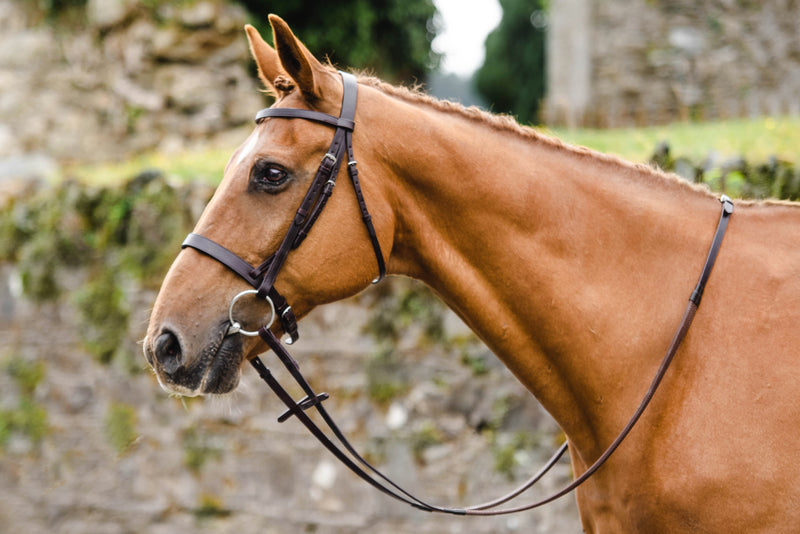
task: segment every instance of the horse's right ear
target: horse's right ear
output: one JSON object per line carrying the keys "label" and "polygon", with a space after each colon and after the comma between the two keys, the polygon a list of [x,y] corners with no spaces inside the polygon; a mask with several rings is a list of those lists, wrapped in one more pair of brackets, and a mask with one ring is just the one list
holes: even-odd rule
{"label": "horse's right ear", "polygon": [[259,77],[266,87],[274,91],[274,80],[279,76],[285,74],[280,62],[277,52],[263,39],[258,31],[253,26],[249,24],[245,26],[251,52],[257,64]]}

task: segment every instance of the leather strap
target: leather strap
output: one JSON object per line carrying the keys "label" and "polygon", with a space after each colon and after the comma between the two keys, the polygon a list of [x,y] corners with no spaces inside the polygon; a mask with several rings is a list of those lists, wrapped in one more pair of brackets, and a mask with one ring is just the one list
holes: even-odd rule
{"label": "leather strap", "polygon": [[255,121],[259,124],[262,119],[273,117],[274,118],[286,118],[291,119],[295,118],[309,120],[352,131],[355,124],[353,120],[354,114],[337,117],[321,112],[291,108],[266,108],[259,111],[256,115]]}
{"label": "leather strap", "polygon": [[292,223],[277,250],[258,267],[254,267],[223,246],[198,234],[190,233],[182,244],[182,248],[191,247],[221,262],[258,290],[259,298],[271,297],[284,330],[289,336],[289,342],[294,343],[299,337],[296,318],[286,299],[274,288],[275,279],[291,251],[298,247],[308,235],[327,203],[332,194],[339,171],[346,154],[348,158],[348,169],[365,226],[377,260],[379,273],[373,284],[385,277],[385,263],[378,238],[365,202],[358,178],[352,147],[352,132],[354,128],[357,99],[357,80],[352,74],[340,72],[343,84],[343,94],[340,118],[318,111],[288,108],[266,108],[257,113],[256,122],[271,118],[308,120],[336,127],[330,148],[324,157],[308,190],[296,212]]}
{"label": "leather strap", "polygon": [[[515,498],[531,487],[554,466],[569,446],[565,442],[543,468],[524,484],[505,496],[480,505],[463,508],[442,507],[430,504],[412,495],[379,471],[363,458],[348,441],[322,404],[329,395],[316,393],[301,373],[298,364],[269,329],[263,327],[257,332],[286,368],[306,395],[296,403],[257,356],[250,361],[259,375],[288,408],[278,421],[283,422],[294,416],[336,457],[355,474],[386,495],[425,511],[459,515],[502,515],[531,510],[553,501],[571,492],[592,476],[611,456],[631,431],[650,402],[691,325],[721,245],[733,207],[732,201],[723,194],[720,220],[698,283],[691,295],[682,319],[651,384],[630,420],[601,456],[584,472],[561,490],[542,500],[523,506],[494,510],[499,506]],[[293,341],[297,339],[297,323],[291,308],[274,287],[274,282],[290,251],[302,243],[327,203],[346,152],[348,159],[347,166],[364,222],[378,262],[379,274],[374,283],[379,281],[385,276],[385,264],[379,242],[361,190],[352,147],[352,134],[357,96],[357,82],[351,74],[341,73],[343,84],[342,112],[339,118],[323,113],[307,110],[278,108],[261,110],[256,117],[257,122],[268,118],[301,119],[314,121],[336,127],[332,144],[277,251],[255,268],[223,246],[197,234],[189,234],[182,246],[194,248],[224,264],[258,290],[260,297],[269,296],[275,305],[284,329]],[[335,443],[305,412],[313,407],[340,445]]]}
{"label": "leather strap", "polygon": [[[225,247],[199,234],[189,233],[183,242],[181,248],[192,248],[218,261],[229,268],[254,287],[259,287],[263,272],[264,265],[255,268]],[[292,344],[299,339],[298,327],[295,314],[286,300],[273,286],[267,294],[273,303],[284,332],[289,336],[289,340]],[[271,259],[266,262],[267,266]]]}
{"label": "leather strap", "polygon": [[[493,509],[515,498],[535,484],[554,465],[567,449],[567,443],[563,444],[543,468],[519,488],[503,497],[480,505],[463,508],[452,508],[432,505],[412,495],[375,468],[357,453],[322,405],[321,401],[327,398],[327,394],[316,394],[301,373],[297,363],[268,329],[259,329],[259,334],[278,357],[307,396],[299,402],[295,402],[274,378],[258,357],[252,359],[251,363],[268,385],[286,405],[289,410],[278,420],[283,422],[293,415],[331,452],[358,476],[377,489],[393,498],[425,511],[456,515],[489,516],[513,514],[538,508],[570,493],[582,484],[601,468],[622,443],[638,421],[655,394],[683,340],[688,332],[698,308],[700,299],[716,260],[734,204],[725,194],[720,200],[723,206],[718,225],[698,283],[691,295],[682,319],[651,384],[633,415],[615,439],[594,463],[583,473],[562,489],[543,499],[527,505],[497,510]],[[339,448],[304,411],[312,406],[316,409],[329,429],[348,453]],[[372,477],[370,472],[385,482],[389,487]]]}
{"label": "leather strap", "polygon": [[[385,264],[375,230],[365,204],[357,176],[352,150],[351,134],[354,123],[357,99],[357,80],[352,74],[340,72],[343,84],[343,93],[340,117],[337,121],[337,128],[332,142],[309,189],[295,215],[293,222],[274,256],[271,264],[258,290],[262,297],[274,282],[290,251],[300,245],[317,219],[331,194],[346,151],[349,157],[348,172],[354,183],[354,187],[362,214],[379,267],[379,275],[374,281],[380,281],[385,275]],[[331,125],[332,116],[324,113],[306,110],[279,108],[268,108],[257,113],[257,121],[270,117],[285,118],[300,118]]]}

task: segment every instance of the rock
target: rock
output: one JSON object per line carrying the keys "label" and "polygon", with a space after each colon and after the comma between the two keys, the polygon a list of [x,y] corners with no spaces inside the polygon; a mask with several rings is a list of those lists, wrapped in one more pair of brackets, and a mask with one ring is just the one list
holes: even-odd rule
{"label": "rock", "polygon": [[189,4],[181,9],[178,16],[179,21],[187,28],[194,29],[198,28],[209,27],[213,25],[218,13],[218,6],[210,1],[200,1],[193,4]]}
{"label": "rock", "polygon": [[112,81],[111,88],[115,94],[121,97],[127,104],[152,112],[162,110],[165,106],[165,97],[159,93],[143,88],[128,78],[120,77]]}
{"label": "rock", "polygon": [[123,23],[132,13],[136,6],[136,0],[88,0],[86,7],[87,17],[90,23],[102,30],[107,30]]}
{"label": "rock", "polygon": [[0,0],[0,158],[17,156],[35,149],[56,161],[109,161],[157,147],[163,143],[183,147],[199,139],[213,139],[231,128],[251,121],[254,113],[265,105],[258,83],[248,70],[250,58],[242,28],[247,19],[243,7],[216,0],[171,3],[156,7],[138,0],[89,0],[86,5],[89,30],[37,25],[16,0]]}
{"label": "rock", "polygon": [[58,171],[58,165],[53,158],[43,153],[36,152],[0,159],[0,197],[19,191],[21,187],[27,187],[26,181],[33,181],[42,180],[53,177]]}

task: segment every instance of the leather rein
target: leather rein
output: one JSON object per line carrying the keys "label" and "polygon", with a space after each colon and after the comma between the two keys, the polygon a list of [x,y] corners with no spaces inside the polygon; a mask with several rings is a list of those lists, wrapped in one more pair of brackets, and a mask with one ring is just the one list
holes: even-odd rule
{"label": "leather rein", "polygon": [[[722,210],[715,234],[697,285],[691,294],[685,312],[655,376],[636,411],[616,438],[599,458],[583,473],[562,489],[546,498],[527,505],[496,509],[534,486],[558,461],[568,448],[568,442],[564,443],[540,470],[521,486],[503,497],[475,506],[455,508],[434,505],[412,495],[379,471],[360,455],[346,438],[322,404],[330,396],[326,393],[316,393],[302,374],[297,363],[269,328],[277,316],[287,337],[285,344],[294,343],[298,338],[297,320],[290,306],[274,287],[274,282],[290,251],[300,245],[321,213],[333,191],[340,167],[346,155],[348,173],[352,182],[365,226],[377,258],[378,274],[373,283],[379,282],[385,275],[386,268],[379,242],[362,194],[352,147],[352,138],[357,96],[357,81],[353,75],[340,71],[343,83],[342,109],[339,118],[320,112],[290,108],[265,108],[256,114],[256,124],[267,118],[303,119],[335,127],[333,141],[296,213],[292,223],[276,252],[260,265],[254,267],[223,246],[198,234],[189,233],[181,248],[191,247],[219,261],[249,283],[254,289],[244,291],[234,297],[229,310],[230,326],[226,335],[242,334],[252,336],[258,335],[278,357],[305,394],[303,400],[295,401],[258,357],[249,360],[259,375],[288,408],[277,420],[283,422],[294,416],[311,432],[319,442],[356,475],[384,494],[421,510],[456,515],[487,516],[510,514],[530,510],[551,502],[573,491],[595,473],[608,459],[628,435],[653,397],[681,343],[688,331],[701,300],[705,286],[718,254],[733,207],[731,199],[724,195],[720,199]],[[248,294],[253,294],[269,303],[272,313],[270,320],[255,332],[244,331],[232,316],[238,298]],[[321,428],[305,411],[314,407],[328,429]]]}

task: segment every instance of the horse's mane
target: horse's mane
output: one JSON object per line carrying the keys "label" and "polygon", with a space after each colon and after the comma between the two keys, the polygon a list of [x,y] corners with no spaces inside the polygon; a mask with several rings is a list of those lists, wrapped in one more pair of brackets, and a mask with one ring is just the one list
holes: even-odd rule
{"label": "horse's mane", "polygon": [[409,103],[420,104],[442,112],[459,114],[468,120],[502,132],[510,132],[540,144],[583,157],[645,175],[669,185],[691,189],[712,196],[716,196],[704,184],[693,184],[673,173],[668,173],[647,164],[633,163],[617,156],[606,154],[584,147],[571,145],[559,139],[542,133],[530,127],[521,125],[510,115],[490,113],[474,106],[466,107],[459,103],[447,100],[441,100],[424,93],[419,85],[408,87],[392,85],[372,76],[360,74],[359,82],[382,92],[387,95]]}

